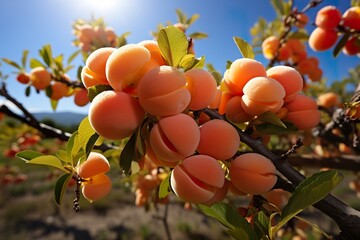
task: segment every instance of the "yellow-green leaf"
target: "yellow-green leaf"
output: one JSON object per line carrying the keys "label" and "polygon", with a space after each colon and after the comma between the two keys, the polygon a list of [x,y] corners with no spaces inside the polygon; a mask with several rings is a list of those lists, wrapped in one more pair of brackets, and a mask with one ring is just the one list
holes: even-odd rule
{"label": "yellow-green leaf", "polygon": [[28,161],[27,162],[27,163],[32,164],[44,165],[47,166],[54,167],[61,170],[65,172],[68,171],[63,167],[62,163],[58,157],[51,155],[45,155],[37,157],[36,157]]}
{"label": "yellow-green leaf", "polygon": [[240,51],[240,52],[244,58],[249,58],[254,59],[255,55],[252,47],[251,46],[251,45],[241,38],[237,37],[235,37],[233,38],[236,44]]}
{"label": "yellow-green leaf", "polygon": [[59,205],[61,205],[62,200],[65,192],[68,186],[68,184],[72,177],[72,173],[67,173],[63,175],[57,180],[57,181],[54,188],[54,194],[55,202]]}
{"label": "yellow-green leaf", "polygon": [[173,26],[169,26],[160,30],[158,36],[157,41],[162,55],[169,65],[174,67],[178,67],[182,58],[187,54],[188,44],[187,38],[185,34],[179,29]]}

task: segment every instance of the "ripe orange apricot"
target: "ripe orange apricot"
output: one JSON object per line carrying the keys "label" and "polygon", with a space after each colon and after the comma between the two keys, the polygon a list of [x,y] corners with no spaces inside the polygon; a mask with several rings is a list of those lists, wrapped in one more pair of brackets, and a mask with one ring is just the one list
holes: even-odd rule
{"label": "ripe orange apricot", "polygon": [[30,79],[28,74],[26,73],[25,73],[21,72],[23,73],[19,73],[16,78],[18,82],[21,82],[19,83],[25,84],[29,83]]}
{"label": "ripe orange apricot", "polygon": [[194,110],[199,110],[206,107],[211,104],[214,99],[217,92],[217,88],[216,81],[212,75],[208,71],[199,68],[195,68],[185,72],[185,75],[187,82],[186,88],[188,89],[191,95],[191,99],[189,105],[188,104],[189,109]]}
{"label": "ripe orange apricot", "polygon": [[84,26],[79,27],[78,37],[81,43],[82,42],[88,43],[92,42],[95,37],[95,32],[93,27],[87,24],[82,25]]}
{"label": "ripe orange apricot", "polygon": [[244,93],[242,97],[242,106],[245,112],[253,116],[259,115],[267,111],[277,112],[282,106],[284,102],[285,93],[286,93],[284,88],[278,81],[268,77],[255,77],[246,83],[243,89]]}
{"label": "ripe orange apricot", "polygon": [[150,143],[148,142],[146,142],[146,154],[145,156],[150,160],[152,164],[156,165],[158,167],[168,167],[173,168],[178,164],[178,160],[172,161],[172,159],[168,159],[164,160],[164,161],[158,158],[155,154],[151,147]]}
{"label": "ripe orange apricot", "polygon": [[217,191],[223,187],[225,179],[225,175],[223,170],[217,160],[209,156],[205,155],[195,155],[185,159],[182,163],[177,165],[173,170],[171,174],[170,181],[171,186],[176,195],[182,200],[187,202],[194,203],[203,203],[208,201],[214,196]]}
{"label": "ripe orange apricot", "polygon": [[123,91],[133,93],[142,77],[149,69],[147,69],[146,64],[151,60],[151,55],[148,49],[143,46],[136,44],[129,44],[121,47],[116,50],[110,55],[106,64],[106,75],[110,85],[115,90],[119,91]]}
{"label": "ripe orange apricot", "polygon": [[231,182],[225,179],[224,186],[219,189],[216,190],[214,196],[210,199],[202,204],[209,206],[213,205],[215,203],[223,201],[227,195],[229,191],[230,183]]}
{"label": "ripe orange apricot", "polygon": [[332,47],[336,42],[338,38],[337,32],[333,29],[325,29],[318,27],[310,34],[309,40],[308,40],[310,48],[314,50],[315,51],[323,51],[328,49]]}
{"label": "ripe orange apricot", "polygon": [[312,98],[304,95],[298,94],[293,100],[285,105],[288,110],[286,117],[282,120],[292,122],[298,129],[303,130],[310,129],[316,126],[320,121],[320,113],[317,107],[316,101]]}
{"label": "ripe orange apricot", "polygon": [[312,73],[317,67],[318,69],[319,62],[317,58],[313,57],[309,57],[309,58],[304,59],[298,62],[297,66],[296,67],[299,72],[304,75],[308,75]]}
{"label": "ripe orange apricot", "polygon": [[74,96],[74,103],[78,106],[84,106],[89,103],[88,93],[86,89],[81,89],[77,91]]}
{"label": "ripe orange apricot", "polygon": [[106,70],[106,63],[111,53],[115,52],[115,48],[109,47],[103,47],[105,48],[100,48],[96,50],[90,54],[86,61],[86,65],[83,68],[81,74],[82,81],[85,87],[88,88],[97,85],[109,85],[106,75],[105,68]]}
{"label": "ripe orange apricot", "polygon": [[89,109],[89,115],[88,113],[90,124],[97,133],[105,138],[112,140],[117,140],[129,137],[142,121],[145,114],[137,99],[134,98],[126,93],[109,90],[102,92],[95,97],[92,102]]}
{"label": "ripe orange apricot", "polygon": [[58,100],[67,95],[69,89],[67,85],[61,82],[56,82],[50,86],[52,90],[50,98],[54,100]]}
{"label": "ripe orange apricot", "polygon": [[342,50],[342,51],[344,54],[352,56],[357,54],[360,53],[360,47],[358,43],[360,40],[357,38],[353,37],[348,40]]}
{"label": "ripe orange apricot", "polygon": [[240,138],[236,130],[232,125],[225,121],[217,119],[214,119],[207,122],[200,126],[200,141],[197,150],[200,154],[208,155],[216,159],[220,160],[224,160],[229,159],[234,156],[238,149],[240,144]]}
{"label": "ripe orange apricot", "polygon": [[296,15],[296,19],[295,26],[299,28],[304,28],[308,22],[309,19],[307,15],[303,13],[300,13]]}
{"label": "ripe orange apricot", "polygon": [[150,142],[151,148],[155,154],[157,158],[163,161],[177,162],[193,154],[198,146],[200,139],[200,131],[198,126],[194,119],[189,116],[181,113],[176,115],[161,118],[157,124],[151,129],[150,136]]}
{"label": "ripe orange apricot", "polygon": [[337,106],[339,106],[340,102],[340,98],[339,95],[333,92],[328,92],[319,95],[317,101],[319,106],[321,106],[327,108],[331,108]]}
{"label": "ripe orange apricot", "polygon": [[251,79],[255,77],[266,76],[266,70],[264,66],[259,62],[253,59],[246,58],[242,58],[234,61],[231,65],[228,71],[225,75],[224,80],[230,91],[231,92],[236,95],[241,95],[243,92],[243,88],[247,82]]}
{"label": "ripe orange apricot", "polygon": [[309,74],[308,76],[311,81],[316,82],[320,81],[322,77],[323,72],[321,68],[318,67],[316,68],[310,73]]}
{"label": "ripe orange apricot", "polygon": [[90,201],[96,201],[106,196],[110,192],[112,185],[110,178],[107,175],[103,174],[99,174],[94,176],[89,180],[90,181],[84,182],[82,189],[82,193],[85,198]]}
{"label": "ripe orange apricot", "polygon": [[156,66],[159,66],[167,64],[161,54],[160,49],[157,42],[154,40],[145,40],[140,42],[139,41],[138,45],[143,46],[149,51],[151,56],[150,63],[147,63],[146,68],[147,66],[147,68],[146,72],[150,70],[152,68]]}
{"label": "ripe orange apricot", "polygon": [[271,160],[257,153],[246,153],[239,156],[232,161],[229,171],[231,181],[236,188],[243,192],[251,194],[262,194],[270,190],[275,184],[277,180],[276,174],[276,169],[274,165]]}
{"label": "ripe orange apricot", "polygon": [[46,87],[50,85],[51,80],[51,76],[49,72],[43,67],[39,66],[34,68],[30,71],[29,76],[30,79],[32,84],[36,89],[41,90],[45,89]]}
{"label": "ripe orange apricot", "polygon": [[269,60],[274,58],[278,50],[280,45],[280,41],[278,37],[274,36],[270,36],[263,41],[262,45],[262,49],[264,57]]}
{"label": "ripe orange apricot", "polygon": [[175,115],[182,112],[189,105],[191,98],[190,92],[186,88],[186,79],[184,73],[183,73],[177,69],[170,66],[160,66],[154,68],[144,75],[137,88],[137,93],[141,106],[149,113],[156,116],[166,116]]}
{"label": "ripe orange apricot", "polygon": [[337,27],[341,20],[341,12],[334,6],[329,5],[320,9],[317,13],[315,21],[316,26],[325,29],[333,29],[336,27]]}
{"label": "ripe orange apricot", "polygon": [[343,25],[343,26],[356,30],[360,30],[360,7],[358,6],[353,6],[345,11],[342,17]]}
{"label": "ripe orange apricot", "polygon": [[242,100],[240,96],[233,96],[228,102],[226,106],[225,112],[226,118],[232,122],[237,123],[242,123],[250,121],[255,116],[252,116],[246,113],[242,107]]}
{"label": "ripe orange apricot", "polygon": [[283,87],[285,91],[285,96],[284,101],[287,102],[292,100],[303,88],[303,79],[299,72],[294,69],[294,68],[287,66],[276,66],[269,68],[267,71],[267,76],[270,78],[274,79],[280,83]]}
{"label": "ripe orange apricot", "polygon": [[80,177],[85,179],[90,178],[98,174],[108,172],[110,169],[110,165],[108,161],[105,156],[99,153],[95,152],[90,152],[89,156],[88,157],[84,162],[80,164],[77,170],[78,173]]}

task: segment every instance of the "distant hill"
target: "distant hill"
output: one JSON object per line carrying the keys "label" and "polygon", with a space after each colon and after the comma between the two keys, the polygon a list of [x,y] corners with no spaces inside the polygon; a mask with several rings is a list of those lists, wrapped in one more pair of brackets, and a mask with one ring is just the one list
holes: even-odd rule
{"label": "distant hill", "polygon": [[42,121],[46,119],[50,119],[54,121],[54,122],[63,126],[70,126],[77,125],[88,115],[84,114],[77,113],[71,112],[39,112],[33,114],[37,120]]}

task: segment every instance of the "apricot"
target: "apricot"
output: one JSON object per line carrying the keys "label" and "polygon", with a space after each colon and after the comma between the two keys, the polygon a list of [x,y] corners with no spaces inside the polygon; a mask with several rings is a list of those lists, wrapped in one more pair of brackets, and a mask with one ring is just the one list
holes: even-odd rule
{"label": "apricot", "polygon": [[189,116],[181,113],[176,115],[161,118],[158,123],[151,129],[150,136],[150,142],[151,148],[154,152],[157,158],[163,161],[177,162],[193,154],[198,146],[200,139],[200,131],[198,126],[194,119]]}
{"label": "apricot", "polygon": [[153,40],[146,40],[139,42],[138,45],[143,46],[149,51],[151,56],[151,61],[150,59],[151,64],[148,63],[147,66],[148,69],[146,70],[150,70],[152,67],[157,66],[165,65],[166,63],[163,57],[162,57],[160,49],[158,45],[157,41]]}
{"label": "apricot", "polygon": [[29,77],[33,86],[37,89],[40,90],[42,90],[49,86],[51,81],[51,74],[43,67],[39,66],[32,69],[29,74]]}
{"label": "apricot", "polygon": [[253,119],[253,116],[250,115],[246,113],[242,107],[242,100],[240,96],[233,96],[228,102],[226,106],[225,114],[226,118],[232,122],[237,123],[242,123],[247,122]]}
{"label": "apricot", "polygon": [[320,121],[320,113],[318,109],[317,110],[317,105],[316,101],[312,98],[304,95],[298,94],[293,100],[284,106],[288,109],[288,113],[284,119],[284,121],[288,121],[293,123],[296,127],[302,130],[310,129],[316,126]]}
{"label": "apricot", "polygon": [[90,152],[89,156],[88,157],[84,162],[79,165],[77,171],[80,177],[85,179],[90,178],[98,174],[108,172],[110,169],[110,165],[108,161],[105,156],[99,153],[95,152]]}
{"label": "apricot", "polygon": [[255,77],[248,82],[243,88],[244,94],[242,97],[242,106],[245,112],[253,116],[259,115],[267,111],[277,112],[282,106],[284,102],[283,98],[284,98],[286,93],[284,88],[277,80],[267,77]]}
{"label": "apricot", "polygon": [[337,106],[339,106],[340,102],[340,98],[339,95],[333,92],[326,92],[328,93],[320,94],[318,97],[317,101],[318,105],[327,108],[331,108]]}
{"label": "apricot", "polygon": [[243,89],[246,83],[251,79],[255,77],[262,77],[260,76],[266,77],[266,70],[264,66],[259,62],[255,60],[247,58],[242,58],[234,61],[231,65],[228,72],[224,77],[224,80],[228,87],[230,91],[235,95],[239,95],[243,94]]}
{"label": "apricot", "polygon": [[84,85],[87,88],[97,85],[109,85],[109,83],[106,77],[106,73],[105,71],[106,67],[106,63],[111,53],[115,52],[115,48],[109,47],[103,47],[105,48],[100,48],[96,50],[90,54],[86,61],[86,65],[83,68],[81,74],[81,78]]}
{"label": "apricot", "polygon": [[84,106],[88,104],[89,102],[88,93],[86,89],[81,89],[77,91],[74,96],[74,103],[78,106]]}
{"label": "apricot", "polygon": [[152,164],[156,165],[158,167],[168,167],[173,168],[178,164],[178,160],[172,161],[172,159],[168,159],[162,160],[158,158],[152,149],[150,143],[147,142],[146,145],[146,153],[145,157],[146,157],[150,160]]}
{"label": "apricot", "polygon": [[105,29],[105,33],[108,41],[110,45],[110,46],[115,47],[117,43],[117,36],[113,28],[109,27],[106,27]]}
{"label": "apricot", "polygon": [[329,5],[320,9],[317,13],[315,21],[316,26],[325,29],[333,29],[337,27],[341,20],[341,12],[334,6]]}
{"label": "apricot", "polygon": [[345,11],[342,17],[342,21],[343,26],[356,30],[360,30],[360,7],[358,6],[355,6],[351,7]]}
{"label": "apricot", "polygon": [[269,202],[274,205],[279,209],[281,209],[287,204],[288,200],[291,195],[290,193],[285,191],[281,189],[274,189],[270,191],[263,194],[262,196]]}
{"label": "apricot", "polygon": [[299,28],[304,28],[308,22],[309,18],[306,14],[302,13],[300,13],[296,15],[296,17],[295,26]]}
{"label": "apricot", "polygon": [[219,88],[219,86],[216,91],[215,97],[214,97],[213,101],[209,104],[209,108],[216,109],[218,109],[219,108],[222,96],[222,92]]}
{"label": "apricot", "polygon": [[209,206],[213,205],[215,203],[223,201],[227,195],[229,191],[230,181],[229,181],[225,179],[224,186],[219,189],[216,190],[214,196],[212,198],[202,204]]}
{"label": "apricot", "polygon": [[342,50],[342,51],[344,54],[352,56],[357,54],[360,53],[360,45],[358,44],[360,40],[358,39],[360,38],[353,37],[348,40]]}
{"label": "apricot", "polygon": [[78,35],[79,41],[89,43],[95,38],[95,32],[92,26],[91,26],[87,24],[82,25],[84,26],[79,27],[79,30]]}
{"label": "apricot", "polygon": [[275,56],[278,50],[280,45],[280,41],[278,37],[274,36],[270,36],[264,40],[262,44],[262,48],[263,54],[265,58],[270,60],[271,59],[275,58]]}
{"label": "apricot", "polygon": [[303,88],[303,79],[299,72],[294,69],[294,68],[287,66],[276,66],[269,68],[267,71],[267,76],[270,78],[274,79],[280,83],[284,89],[285,91],[285,96],[284,101],[287,102],[292,100]]}
{"label": "apricot", "polygon": [[306,53],[306,47],[299,39],[295,38],[291,38],[287,39],[286,43],[290,48],[295,55],[297,54]]}
{"label": "apricot", "polygon": [[145,65],[151,60],[151,55],[148,49],[143,46],[136,44],[129,44],[121,47],[116,50],[110,55],[106,64],[106,75],[110,85],[114,90],[121,91],[130,92],[134,92],[140,80],[145,73],[149,70]]}
{"label": "apricot", "polygon": [[328,49],[332,47],[336,42],[338,38],[337,32],[333,29],[325,29],[318,27],[310,34],[309,40],[308,40],[310,48],[314,50],[315,51],[323,51]]}
{"label": "apricot", "polygon": [[195,68],[185,72],[185,75],[187,82],[186,88],[188,89],[191,95],[191,99],[189,105],[188,104],[189,109],[194,110],[199,110],[206,107],[211,104],[214,99],[217,92],[217,86],[216,81],[212,75],[208,71],[199,68]]}
{"label": "apricot", "polygon": [[144,75],[137,88],[137,93],[141,106],[149,113],[156,116],[166,116],[175,115],[184,111],[189,104],[191,99],[190,91],[186,87],[186,79],[184,73],[170,66],[160,66],[154,68]]}
{"label": "apricot", "polygon": [[69,89],[67,85],[61,82],[56,82],[50,86],[52,90],[50,98],[54,100],[58,100],[67,95]]}
{"label": "apricot", "polygon": [[22,83],[23,84],[28,84],[30,81],[29,75],[26,73],[19,73],[16,78],[18,82]]}
{"label": "apricot", "polygon": [[243,192],[251,194],[262,194],[269,191],[275,184],[277,180],[276,174],[276,169],[274,165],[271,160],[257,153],[246,153],[239,156],[232,161],[230,166],[229,173],[231,181],[236,188]]}
{"label": "apricot", "polygon": [[110,140],[117,140],[129,137],[142,121],[145,113],[141,107],[137,99],[134,98],[126,93],[109,90],[102,92],[95,97],[92,102],[89,109],[89,114],[88,114],[90,123],[94,130],[100,135]]}
{"label": "apricot", "polygon": [[90,201],[96,201],[106,196],[110,192],[112,185],[110,178],[107,175],[103,174],[99,174],[94,176],[90,180],[84,183],[82,189],[82,193],[85,198]]}
{"label": "apricot", "polygon": [[320,81],[322,77],[323,73],[322,69],[321,69],[318,67],[316,67],[308,76],[311,81],[316,82]]}
{"label": "apricot", "polygon": [[217,160],[209,156],[205,155],[195,155],[185,159],[182,163],[177,165],[173,170],[170,178],[170,182],[172,189],[179,198],[184,201],[197,204],[206,202],[213,198],[216,192],[223,187],[225,179],[225,175],[223,170]]}
{"label": "apricot", "polygon": [[224,160],[229,159],[234,156],[238,149],[240,144],[240,138],[236,130],[232,125],[225,121],[217,119],[213,119],[205,123],[199,127],[200,131],[200,141],[197,150],[200,154],[208,155],[216,159],[220,160]]}

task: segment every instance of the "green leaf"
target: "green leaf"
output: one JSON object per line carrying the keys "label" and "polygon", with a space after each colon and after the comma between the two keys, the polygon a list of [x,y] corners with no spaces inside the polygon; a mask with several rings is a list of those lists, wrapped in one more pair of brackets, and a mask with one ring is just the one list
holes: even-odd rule
{"label": "green leaf", "polygon": [[56,100],[50,99],[51,106],[53,111],[55,111],[58,105],[58,100]]}
{"label": "green leaf", "polygon": [[275,125],[284,128],[286,128],[286,126],[282,120],[274,113],[272,111],[268,111],[264,113],[260,115],[259,115],[257,119],[259,119],[261,121],[274,124]]}
{"label": "green leaf", "polygon": [[45,65],[38,60],[33,58],[31,58],[30,61],[30,68],[43,67],[45,68]]}
{"label": "green leaf", "polygon": [[195,14],[191,16],[186,22],[187,25],[189,26],[194,23],[198,18],[199,20],[200,15],[199,14]]}
{"label": "green leaf", "polygon": [[289,38],[295,38],[301,40],[308,40],[309,36],[306,32],[302,32],[299,31],[295,32],[290,32],[289,34]]}
{"label": "green leaf", "polygon": [[22,68],[25,69],[26,65],[27,59],[29,52],[28,50],[24,50],[22,56],[21,62],[22,64]]}
{"label": "green leaf", "polygon": [[187,16],[183,13],[181,9],[176,9],[177,18],[179,23],[181,23],[185,24],[187,19]]}
{"label": "green leaf", "polygon": [[67,143],[67,149],[66,147],[67,154],[69,158],[72,162],[74,167],[77,163],[77,158],[81,149],[82,149],[78,139],[78,131],[75,131],[71,136]]}
{"label": "green leaf", "polygon": [[221,202],[220,203],[216,203],[211,206],[199,205],[198,206],[203,213],[208,216],[214,218],[226,227],[229,228],[229,234],[233,236],[242,236],[245,238],[238,238],[241,239],[256,239],[256,234],[254,230],[244,217],[243,217],[231,206],[225,203]]}
{"label": "green leaf", "polygon": [[263,239],[264,236],[268,235],[269,221],[269,219],[263,211],[261,211],[257,213],[254,218],[254,227],[257,234],[262,236],[259,236],[258,239]]}
{"label": "green leaf", "polygon": [[171,176],[169,173],[168,175],[161,183],[159,187],[159,191],[158,195],[160,199],[165,198],[169,194],[171,193],[170,182],[170,176]]}
{"label": "green leaf", "polygon": [[158,36],[157,41],[162,55],[169,65],[174,67],[178,67],[182,58],[187,54],[188,44],[187,38],[185,34],[179,29],[175,27],[171,26],[170,26],[160,30]]}
{"label": "green leaf", "polygon": [[54,196],[55,202],[59,205],[61,205],[62,200],[65,192],[68,186],[68,184],[72,177],[72,173],[67,173],[63,175],[56,181],[56,183],[54,189]]}
{"label": "green leaf", "polygon": [[311,176],[307,178],[296,187],[291,196],[287,204],[283,209],[280,222],[276,227],[276,229],[279,229],[288,221],[306,208],[316,203],[325,197],[342,181],[343,177],[337,170],[330,170],[316,173]]}
{"label": "green leaf", "polygon": [[32,150],[23,150],[25,151],[21,151],[16,154],[16,158],[17,157],[22,160],[26,161],[26,162],[31,160],[37,157],[44,156],[42,153]]}
{"label": "green leaf", "polygon": [[82,50],[78,50],[76,51],[70,55],[67,61],[67,64],[70,64],[81,51]]}
{"label": "green leaf", "polygon": [[81,76],[82,68],[84,67],[80,66],[79,66],[77,70],[77,79],[81,81]]}
{"label": "green leaf", "polygon": [[350,32],[346,32],[338,42],[334,48],[333,52],[333,56],[336,57],[337,57],[343,47],[344,47],[351,35],[351,33]]}
{"label": "green leaf", "polygon": [[71,161],[68,156],[66,151],[65,150],[61,150],[61,149],[57,151],[56,154],[57,157],[64,162],[71,163]]}
{"label": "green leaf", "polygon": [[48,45],[43,46],[43,48],[39,50],[40,55],[43,59],[45,63],[46,63],[49,68],[50,66],[51,68],[53,59],[51,45],[48,44]]}
{"label": "green leaf", "polygon": [[90,101],[90,102],[100,93],[104,91],[111,90],[112,90],[112,87],[109,85],[95,85],[97,86],[93,86],[89,88],[88,89],[88,97]]}
{"label": "green leaf", "polygon": [[27,163],[32,164],[44,165],[47,166],[54,167],[61,170],[65,172],[68,171],[63,167],[62,163],[58,157],[51,155],[42,155],[44,156],[39,156],[27,161]]}
{"label": "green leaf", "polygon": [[193,39],[203,39],[208,38],[208,34],[201,32],[195,32],[188,35],[188,36]]}
{"label": "green leaf", "polygon": [[79,142],[81,146],[84,150],[87,156],[89,155],[99,136],[92,127],[89,121],[89,119],[90,118],[86,117],[80,122],[78,129],[78,136]]}
{"label": "green leaf", "polygon": [[278,16],[284,16],[285,12],[284,6],[283,4],[283,0],[271,0],[271,4],[272,4]]}
{"label": "green leaf", "polygon": [[233,38],[236,44],[240,51],[240,52],[244,58],[249,58],[254,59],[255,55],[251,46],[251,45],[241,38],[237,37],[235,37]]}
{"label": "green leaf", "polygon": [[28,97],[30,96],[31,92],[31,86],[30,85],[26,87],[25,92],[25,96]]}
{"label": "green leaf", "polygon": [[360,6],[360,0],[351,0],[351,4],[352,8],[354,6]]}
{"label": "green leaf", "polygon": [[[226,232],[235,239],[242,240],[248,240],[259,239],[257,238],[252,238],[250,234],[243,228],[237,228],[233,229],[230,229]],[[256,236],[255,233],[254,235]]]}
{"label": "green leaf", "polygon": [[8,64],[20,70],[22,69],[20,65],[13,61],[7,58],[2,58],[3,61]]}
{"label": "green leaf", "polygon": [[136,159],[135,146],[136,144],[137,132],[134,132],[131,136],[130,138],[123,149],[120,155],[119,164],[122,169],[123,169],[124,172],[128,177],[131,173],[131,162]]}
{"label": "green leaf", "polygon": [[293,133],[298,131],[298,129],[293,123],[287,122],[282,122],[285,124],[286,128],[275,125],[271,123],[264,123],[256,125],[255,124],[256,131],[257,131],[263,134],[272,135],[277,135]]}

